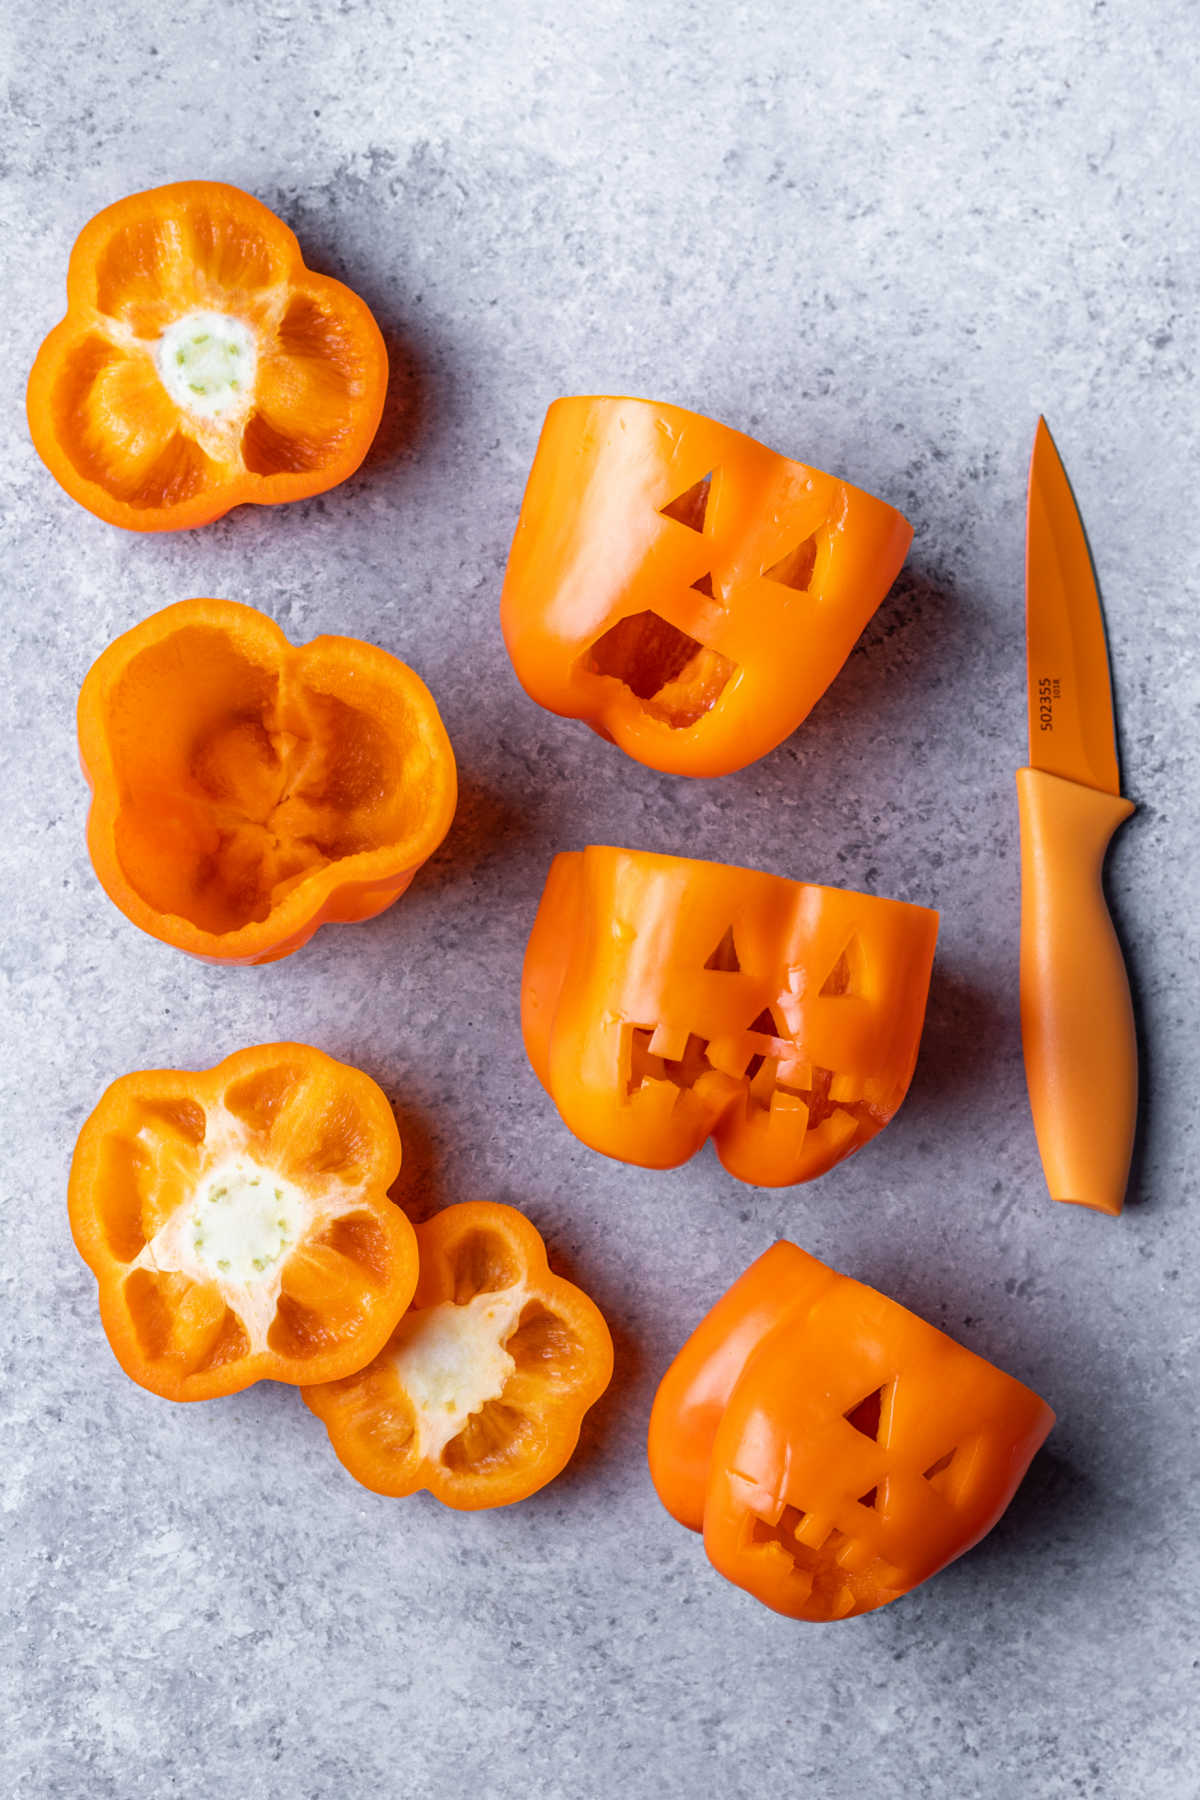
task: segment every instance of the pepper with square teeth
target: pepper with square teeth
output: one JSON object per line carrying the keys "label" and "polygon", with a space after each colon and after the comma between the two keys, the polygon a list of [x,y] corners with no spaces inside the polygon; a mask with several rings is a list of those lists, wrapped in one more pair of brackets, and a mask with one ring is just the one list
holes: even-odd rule
{"label": "pepper with square teeth", "polygon": [[646,1167],[673,1168],[687,1161],[710,1136],[728,1172],[758,1186],[787,1186],[822,1174],[873,1138],[901,1105],[916,1062],[937,931],[937,914],[922,907],[725,865],[611,847],[560,854],[552,865],[525,955],[521,1018],[526,1049],[535,1072],[575,1136],[605,1155]]}
{"label": "pepper with square teeth", "polygon": [[997,1523],[1054,1423],[1054,1412],[1034,1392],[881,1293],[833,1270],[785,1240],[763,1254],[720,1299],[682,1348],[659,1385],[647,1439],[651,1476],[663,1505],[680,1523],[703,1535],[706,1554],[719,1573],[777,1612],[811,1622],[831,1622],[876,1610],[910,1591],[976,1544]]}

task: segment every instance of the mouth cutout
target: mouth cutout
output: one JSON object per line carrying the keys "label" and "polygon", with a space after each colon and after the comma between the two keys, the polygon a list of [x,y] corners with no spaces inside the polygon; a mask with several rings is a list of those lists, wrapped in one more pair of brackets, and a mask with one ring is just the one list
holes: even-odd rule
{"label": "mouth cutout", "polygon": [[588,673],[621,682],[639,702],[647,715],[676,730],[694,726],[718,702],[738,668],[730,658],[706,646],[652,610],[619,620],[592,645],[585,662]]}

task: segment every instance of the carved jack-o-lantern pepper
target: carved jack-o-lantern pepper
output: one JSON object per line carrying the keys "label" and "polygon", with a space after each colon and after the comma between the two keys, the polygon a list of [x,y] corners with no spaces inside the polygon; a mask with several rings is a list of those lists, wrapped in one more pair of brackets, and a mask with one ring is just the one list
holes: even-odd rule
{"label": "carved jack-o-lantern pepper", "polygon": [[898,572],[911,542],[912,528],[891,506],[814,468],[784,458],[739,432],[679,408],[629,398],[558,399],[549,409],[528,483],[508,565],[501,606],[502,627],[516,673],[529,695],[552,712],[582,719],[643,764],[672,773],[713,777],[743,767],[770,751],[797,727],[830,684]]}
{"label": "carved jack-o-lantern pepper", "polygon": [[760,1258],[720,1300],[686,1343],[659,1386],[647,1441],[652,1479],[668,1512],[704,1537],[706,1551],[716,1570],[778,1612],[817,1623],[873,1611],[912,1589],[977,1543],[1001,1517],[1055,1418],[1038,1395],[882,1294],[832,1270],[790,1243],[780,1242]]}
{"label": "carved jack-o-lantern pepper", "polygon": [[873,1137],[897,1111],[911,1078],[921,1032],[937,928],[937,914],[922,907],[689,859],[596,846],[555,858],[525,956],[522,1002],[523,1037],[532,1065],[571,1130],[594,1150],[637,1165],[666,1169],[687,1161],[710,1135],[726,1168],[740,1179],[769,1187],[793,1184],[822,1173]]}

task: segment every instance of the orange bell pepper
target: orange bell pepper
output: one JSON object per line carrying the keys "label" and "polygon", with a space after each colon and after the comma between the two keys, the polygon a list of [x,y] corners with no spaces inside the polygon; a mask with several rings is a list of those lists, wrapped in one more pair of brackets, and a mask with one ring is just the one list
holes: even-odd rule
{"label": "orange bell pepper", "polygon": [[529,696],[554,713],[581,719],[644,765],[685,776],[718,776],[746,766],[772,749],[797,728],[832,681],[905,560],[913,530],[896,510],[848,484],[775,453],[737,431],[676,407],[623,397],[560,398],[549,409],[525,493],[502,592],[501,625],[516,674]]}
{"label": "orange bell pepper", "polygon": [[776,1611],[815,1623],[874,1611],[912,1589],[977,1543],[1001,1517],[1054,1421],[1054,1413],[1035,1393],[882,1294],[832,1270],[788,1242],[779,1242],[753,1265],[698,1327],[664,1377],[652,1410],[647,1448],[653,1482],[668,1512],[704,1537],[706,1552],[716,1570]]}
{"label": "orange bell pepper", "polygon": [[597,1307],[579,1288],[549,1270],[542,1238],[528,1219],[507,1205],[477,1202],[454,1205],[419,1227],[420,1273],[414,1304],[374,1362],[351,1378],[302,1389],[305,1402],[326,1426],[334,1452],[356,1481],[382,1495],[400,1497],[424,1490],[452,1509],[471,1510],[503,1506],[526,1498],[560,1474],[576,1447],[584,1413],[605,1392],[614,1361],[609,1331]]}
{"label": "orange bell pepper", "polygon": [[398,898],[447,833],[457,801],[453,752],[431,695],[417,674],[383,650],[355,639],[325,635],[294,649],[275,623],[248,605],[198,598],[167,607],[113,642],[84,680],[77,711],[81,762],[93,793],[87,847],[107,895],[136,925],[165,942],[215,963],[264,963],[291,953],[325,922],[369,919]]}
{"label": "orange bell pepper", "polygon": [[555,858],[527,948],[522,987],[522,1032],[532,1066],[572,1132],[592,1148],[617,1159],[656,1169],[682,1165],[711,1136],[724,1167],[741,1180],[765,1186],[789,1185],[819,1175],[873,1137],[897,1111],[911,1078],[920,1038],[937,928],[937,914],[924,908],[723,865],[597,846]]}
{"label": "orange bell pepper", "polygon": [[368,1076],[304,1044],[282,1043],[241,1050],[207,1072],[152,1070],[124,1075],[109,1087],[80,1133],[71,1168],[68,1211],[76,1247],[98,1280],[101,1323],[122,1369],[143,1388],[172,1400],[193,1401],[234,1393],[263,1378],[293,1385],[338,1379],[369,1362],[393,1330],[414,1292],[419,1267],[413,1226],[387,1195],[402,1162],[400,1139],[388,1099]]}
{"label": "orange bell pepper", "polygon": [[30,377],[26,408],[35,449],[65,491],[97,517],[130,530],[158,531],[201,526],[241,503],[272,504],[323,492],[348,478],[361,464],[380,422],[387,381],[387,353],[368,306],[343,284],[306,268],[295,235],[260,202],[232,185],[189,180],[130,196],[105,209],[85,226],[71,253],[67,278],[68,312],[43,343]]}

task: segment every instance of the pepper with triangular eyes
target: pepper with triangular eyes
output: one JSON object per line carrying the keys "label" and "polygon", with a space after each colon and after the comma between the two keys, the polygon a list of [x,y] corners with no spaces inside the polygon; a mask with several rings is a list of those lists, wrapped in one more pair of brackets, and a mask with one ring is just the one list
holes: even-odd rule
{"label": "pepper with triangular eyes", "polygon": [[908,1592],[976,1544],[997,1523],[1054,1422],[1054,1412],[1036,1393],[888,1297],[826,1266],[789,1241],[779,1241],[760,1257],[716,1303],[678,1353],[659,1386],[651,1416],[647,1449],[651,1475],[662,1504],[680,1523],[703,1535],[706,1552],[717,1571],[779,1613],[813,1622],[828,1622],[876,1610]]}
{"label": "pepper with triangular eyes", "polygon": [[742,1180],[765,1186],[790,1185],[819,1175],[876,1135],[895,1113],[907,1090],[919,1045],[937,928],[937,913],[921,907],[738,868],[616,848],[595,846],[554,859],[524,964],[522,1012],[525,1047],[535,1070],[572,1132],[601,1153],[642,1166],[668,1169],[687,1161],[711,1135],[725,1168]]}
{"label": "pepper with triangular eyes", "polygon": [[500,618],[513,666],[526,692],[550,711],[580,719],[650,768],[694,776],[717,776],[747,766],[791,735],[827,688],[902,566],[912,529],[893,507],[811,466],[786,459],[741,433],[680,408],[625,397],[560,398],[549,409],[526,490],[504,582]]}

